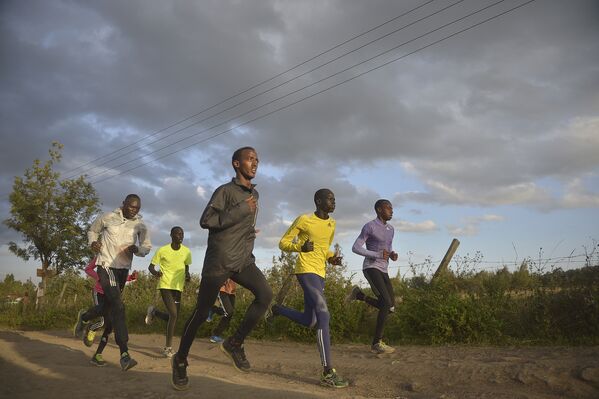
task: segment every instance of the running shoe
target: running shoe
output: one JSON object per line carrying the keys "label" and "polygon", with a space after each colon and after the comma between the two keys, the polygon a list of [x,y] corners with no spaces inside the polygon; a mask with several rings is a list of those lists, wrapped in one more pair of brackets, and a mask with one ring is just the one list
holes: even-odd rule
{"label": "running shoe", "polygon": [[272,324],[274,320],[274,316],[278,315],[279,313],[278,308],[279,310],[279,306],[280,305],[274,304],[272,306],[268,308],[265,314],[265,322],[268,324]]}
{"label": "running shoe", "polygon": [[97,353],[91,358],[90,363],[92,364],[99,367],[102,367],[106,365],[106,362],[104,361],[101,353]]}
{"label": "running shoe", "polygon": [[211,336],[209,340],[210,340],[211,343],[221,343],[225,340],[221,337],[216,335],[212,335],[214,336]]}
{"label": "running shoe", "polygon": [[172,370],[171,383],[174,389],[179,390],[185,390],[189,388],[189,382],[186,371],[188,364],[186,359],[182,361],[179,359],[177,353],[172,357],[171,362]]}
{"label": "running shoe", "polygon": [[350,292],[345,298],[345,302],[346,304],[350,302],[358,299],[358,297],[362,292],[362,290],[357,286],[353,286],[352,290]]}
{"label": "running shoe", "polygon": [[90,329],[91,325],[89,323],[85,326],[83,336],[83,342],[85,346],[90,347],[93,345],[96,333],[95,331]]}
{"label": "running shoe", "polygon": [[220,345],[221,350],[232,360],[233,360],[235,368],[239,371],[244,372],[249,372],[251,367],[249,362],[246,357],[244,349],[243,344],[236,344],[231,342],[231,338],[226,338]]}
{"label": "running shoe", "polygon": [[381,340],[371,346],[371,350],[373,353],[382,354],[389,354],[394,352],[395,350],[396,349],[386,344]]}
{"label": "running shoe", "polygon": [[134,367],[138,363],[133,358],[132,359],[128,353],[129,352],[125,352],[121,354],[120,362],[121,370],[126,371]]}
{"label": "running shoe", "polygon": [[148,305],[147,312],[145,318],[145,323],[146,325],[150,325],[153,321],[155,307],[151,305],[149,307]]}
{"label": "running shoe", "polygon": [[348,387],[349,383],[337,374],[335,369],[331,369],[331,371],[327,373],[323,372],[320,378],[320,385],[333,388],[343,388]]}
{"label": "running shoe", "polygon": [[167,358],[172,358],[174,353],[172,349],[172,347],[164,347],[162,354]]}
{"label": "running shoe", "polygon": [[77,338],[81,338],[83,333],[84,325],[88,323],[82,320],[82,318],[83,314],[87,311],[85,309],[81,309],[78,313],[77,318],[77,320],[73,328],[73,335]]}
{"label": "running shoe", "polygon": [[206,322],[211,322],[213,319],[214,314],[212,310],[209,310],[208,317],[207,315]]}

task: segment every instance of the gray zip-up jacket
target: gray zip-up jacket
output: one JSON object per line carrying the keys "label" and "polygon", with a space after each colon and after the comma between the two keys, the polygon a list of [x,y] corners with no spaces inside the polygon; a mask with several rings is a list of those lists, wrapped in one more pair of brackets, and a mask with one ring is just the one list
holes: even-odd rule
{"label": "gray zip-up jacket", "polygon": [[247,266],[256,262],[253,253],[254,243],[256,235],[255,226],[258,209],[253,213],[245,200],[251,196],[258,200],[259,196],[253,185],[249,188],[241,184],[237,178],[233,178],[231,182],[222,185],[216,189],[202,215],[200,221],[201,227],[209,230],[208,243],[203,267],[202,276],[222,275],[231,272],[238,272]]}

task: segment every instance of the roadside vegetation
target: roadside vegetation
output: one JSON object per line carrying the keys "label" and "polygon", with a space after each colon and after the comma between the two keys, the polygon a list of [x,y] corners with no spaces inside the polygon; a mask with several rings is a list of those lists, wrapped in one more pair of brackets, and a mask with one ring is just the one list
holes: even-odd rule
{"label": "roadside vegetation", "polygon": [[[392,279],[397,299],[396,313],[389,318],[384,339],[391,344],[432,344],[509,345],[518,344],[599,345],[599,259],[593,251],[582,268],[564,270],[527,259],[514,272],[505,267],[492,271],[477,271],[481,256],[455,259],[448,271],[434,279],[429,274],[414,272],[412,276]],[[48,280],[43,304],[35,308],[36,292],[34,283],[16,281],[8,274],[0,286],[0,326],[21,329],[70,329],[79,309],[88,307],[91,303],[92,282],[73,270],[69,270]],[[362,302],[345,303],[344,298],[353,286],[345,266],[328,269],[326,292],[331,315],[331,332],[334,341],[368,343],[375,324],[376,312]],[[130,331],[136,333],[164,333],[164,324],[159,322],[146,327],[144,317],[148,304],[162,306],[156,287],[156,280],[147,273],[141,272],[136,281],[128,284],[124,293]],[[281,318],[275,318],[271,324],[261,323],[252,334],[255,339],[313,341],[313,332]],[[266,274],[275,294],[279,292],[292,268],[295,256],[284,253],[274,259]],[[178,333],[193,309],[200,276],[194,275],[183,294]],[[303,309],[303,296],[300,287],[292,277],[284,301],[287,306]],[[234,329],[252,298],[248,290],[241,288],[237,291],[236,313],[229,329]],[[208,337],[213,323],[203,323],[197,335]],[[366,286],[364,292],[371,293]]]}

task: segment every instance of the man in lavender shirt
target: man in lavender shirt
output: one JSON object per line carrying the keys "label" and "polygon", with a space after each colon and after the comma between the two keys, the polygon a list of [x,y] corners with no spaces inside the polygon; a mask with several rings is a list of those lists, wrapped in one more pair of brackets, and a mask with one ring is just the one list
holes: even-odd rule
{"label": "man in lavender shirt", "polygon": [[363,272],[377,298],[366,296],[359,287],[354,286],[346,301],[357,300],[363,301],[379,310],[376,327],[371,349],[375,353],[393,353],[395,349],[385,344],[382,339],[384,325],[388,314],[394,312],[394,295],[393,288],[388,275],[388,267],[389,259],[396,261],[398,257],[397,253],[392,250],[392,243],[394,235],[394,228],[386,222],[392,219],[393,211],[392,204],[387,199],[378,199],[374,206],[377,218],[365,224],[353,245],[352,252],[364,256]]}

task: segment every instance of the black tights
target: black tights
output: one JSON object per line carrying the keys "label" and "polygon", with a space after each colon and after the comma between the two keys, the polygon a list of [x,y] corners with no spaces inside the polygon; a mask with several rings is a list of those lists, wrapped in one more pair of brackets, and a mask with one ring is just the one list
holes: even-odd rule
{"label": "black tights", "polygon": [[212,309],[213,312],[222,316],[218,324],[213,331],[212,335],[217,336],[221,336],[223,332],[227,329],[233,316],[235,307],[235,294],[229,294],[225,292],[220,291],[217,298],[221,305],[221,307],[213,306]]}
{"label": "black tights", "polygon": [[190,318],[186,322],[177,355],[179,360],[186,359],[198,329],[206,319],[210,310],[216,299],[221,287],[228,277],[235,282],[251,291],[255,298],[248,308],[242,322],[232,337],[235,342],[241,344],[265,313],[272,299],[272,291],[265,278],[261,270],[253,263],[252,263],[239,272],[231,272],[216,276],[203,276],[200,283],[196,307]]}
{"label": "black tights", "polygon": [[166,347],[171,347],[175,328],[180,307],[181,297],[181,291],[168,289],[159,289],[164,303],[168,313],[162,312],[158,310],[154,310],[154,316],[155,316],[167,322]]}
{"label": "black tights", "polygon": [[376,299],[365,295],[363,298],[358,297],[357,299],[362,300],[375,308],[379,309],[373,341],[373,345],[382,339],[384,326],[388,315],[394,306],[394,294],[392,285],[389,278],[388,274],[381,271],[375,268],[368,268],[363,270],[363,272],[377,298]]}
{"label": "black tights", "polygon": [[98,267],[97,272],[104,294],[106,304],[109,309],[112,325],[115,335],[115,340],[120,350],[121,354],[128,351],[128,332],[126,322],[125,306],[122,300],[122,291],[125,285],[129,269],[121,269]]}

